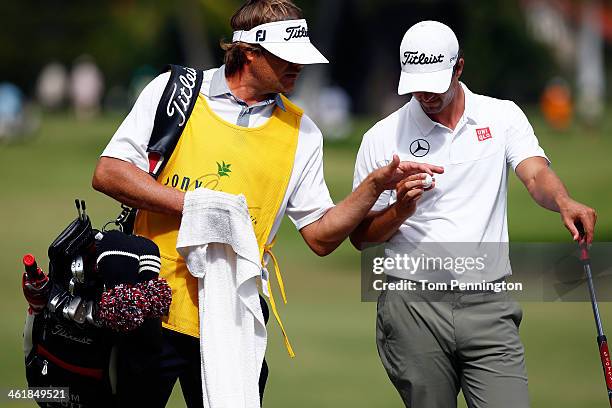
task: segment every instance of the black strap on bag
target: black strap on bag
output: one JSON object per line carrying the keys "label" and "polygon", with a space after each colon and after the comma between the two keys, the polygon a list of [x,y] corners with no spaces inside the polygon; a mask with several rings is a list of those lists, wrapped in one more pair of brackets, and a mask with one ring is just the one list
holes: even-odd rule
{"label": "black strap on bag", "polygon": [[[170,77],[163,92],[156,111],[153,128],[147,150],[149,161],[149,174],[156,179],[160,175],[171,156],[194,108],[203,80],[203,71],[188,67],[172,64],[165,67],[164,72],[170,71]],[[132,234],[137,209],[121,204],[122,210],[116,220],[110,223],[115,225],[124,232]]]}

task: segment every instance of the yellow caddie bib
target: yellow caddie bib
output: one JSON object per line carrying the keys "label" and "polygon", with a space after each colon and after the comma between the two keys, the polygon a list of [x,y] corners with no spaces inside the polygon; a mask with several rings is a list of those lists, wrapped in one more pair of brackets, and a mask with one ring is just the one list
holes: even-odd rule
{"label": "yellow caddie bib", "polygon": [[[268,250],[266,243],[285,194],[293,167],[301,119],[303,111],[282,95],[286,111],[276,106],[270,119],[262,126],[251,128],[241,127],[225,121],[212,111],[203,96],[199,95],[197,102],[174,151],[157,180],[163,184],[182,191],[204,188],[235,194],[243,194],[246,198],[261,256]],[[153,240],[159,247],[162,261],[161,276],[167,280],[171,288],[173,297],[168,316],[163,319],[163,327],[199,338],[198,297],[198,281],[191,276],[184,261],[176,251],[177,236],[180,225],[180,217],[141,210],[137,214],[134,232]]]}

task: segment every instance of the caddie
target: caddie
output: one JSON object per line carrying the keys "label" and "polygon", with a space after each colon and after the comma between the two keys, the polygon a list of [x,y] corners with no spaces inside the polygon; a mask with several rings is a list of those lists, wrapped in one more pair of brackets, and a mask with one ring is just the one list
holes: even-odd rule
{"label": "caddie", "polygon": [[[320,256],[330,254],[363,219],[380,194],[410,174],[441,171],[438,167],[414,163],[401,163],[396,155],[389,165],[375,171],[347,198],[334,206],[323,177],[321,132],[309,117],[283,94],[291,92],[304,65],[329,62],[309,41],[308,27],[299,8],[289,0],[252,0],[247,2],[231,17],[232,42],[220,44],[225,51],[223,67],[205,71],[202,85],[198,92],[191,92],[189,80],[177,91],[187,106],[191,96],[198,99],[178,143],[157,181],[148,175],[150,162],[146,152],[153,125],[155,113],[169,74],[158,75],[142,92],[132,110],[121,125],[102,154],[93,177],[93,187],[125,204],[139,209],[134,231],[155,241],[159,245],[162,261],[161,276],[167,279],[174,293],[169,315],[163,320],[164,342],[159,382],[149,387],[163,406],[167,401],[178,377],[188,407],[202,407],[199,348],[198,287],[175,248],[186,191],[203,188],[245,195],[261,255],[269,254],[283,216],[287,214],[311,249]],[[267,375],[265,360],[259,387],[262,395]],[[180,104],[167,109],[181,113]]]}
{"label": "caddie", "polygon": [[[402,160],[425,161],[443,166],[444,173],[436,177],[434,188],[425,190],[423,177],[411,176],[399,183],[396,190],[384,192],[362,223],[351,235],[352,243],[361,248],[365,242],[400,246],[465,244],[508,243],[507,212],[507,179],[512,169],[538,205],[560,214],[563,223],[574,239],[592,243],[596,215],[594,210],[571,199],[564,185],[554,172],[527,118],[515,103],[473,93],[459,80],[464,68],[464,61],[456,36],[448,26],[436,21],[422,21],[411,27],[404,35],[400,48],[401,74],[398,89],[399,95],[412,94],[412,99],[398,110],[376,124],[365,134],[356,160],[354,186],[358,186],[395,151]],[[524,350],[518,331],[522,316],[522,309],[507,293],[484,290],[461,291],[386,290],[379,295],[376,336],[379,355],[389,377],[399,393],[406,407],[421,408],[456,407],[458,393],[461,388],[468,406],[476,408],[525,408],[529,406]],[[487,283],[500,283],[511,272],[506,254],[505,267],[484,269],[483,276]],[[388,274],[389,282],[423,280],[394,271]],[[579,235],[579,223],[584,227],[584,239]]]}

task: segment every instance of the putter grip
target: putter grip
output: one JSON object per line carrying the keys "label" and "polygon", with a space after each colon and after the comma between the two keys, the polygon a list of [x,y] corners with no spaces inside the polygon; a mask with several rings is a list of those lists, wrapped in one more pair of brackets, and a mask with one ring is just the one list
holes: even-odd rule
{"label": "putter grip", "polygon": [[612,361],[610,357],[610,353],[608,347],[607,339],[605,335],[597,336],[597,341],[599,348],[601,361],[608,393],[608,399],[612,408]]}

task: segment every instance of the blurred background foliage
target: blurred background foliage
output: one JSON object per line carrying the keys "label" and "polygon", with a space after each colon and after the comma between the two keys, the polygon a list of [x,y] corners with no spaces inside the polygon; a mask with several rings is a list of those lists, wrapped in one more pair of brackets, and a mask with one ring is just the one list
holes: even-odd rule
{"label": "blurred background foliage", "polygon": [[[432,0],[403,1],[391,0],[372,1],[364,0],[319,1],[298,1],[308,19],[313,40],[333,60],[328,69],[331,81],[345,88],[356,102],[353,109],[357,113],[377,113],[379,96],[394,93],[394,80],[398,73],[397,51],[403,32],[414,23],[424,19],[439,19],[454,28],[465,51],[466,61],[465,80],[476,90],[486,91],[495,96],[530,101],[536,100],[544,82],[557,68],[548,51],[527,35],[523,14],[517,1],[463,0],[452,1]],[[69,67],[80,54],[89,54],[94,58],[104,75],[107,88],[116,85],[127,86],[134,70],[144,65],[151,65],[158,71],[167,63],[188,63],[204,67],[218,66],[223,58],[218,43],[220,38],[230,38],[229,18],[241,2],[234,0],[180,0],[169,2],[139,1],[68,1],[50,0],[45,2],[9,1],[1,3],[2,27],[0,34],[0,78],[13,82],[29,93],[33,92],[34,80],[48,61],[57,61]]]}

